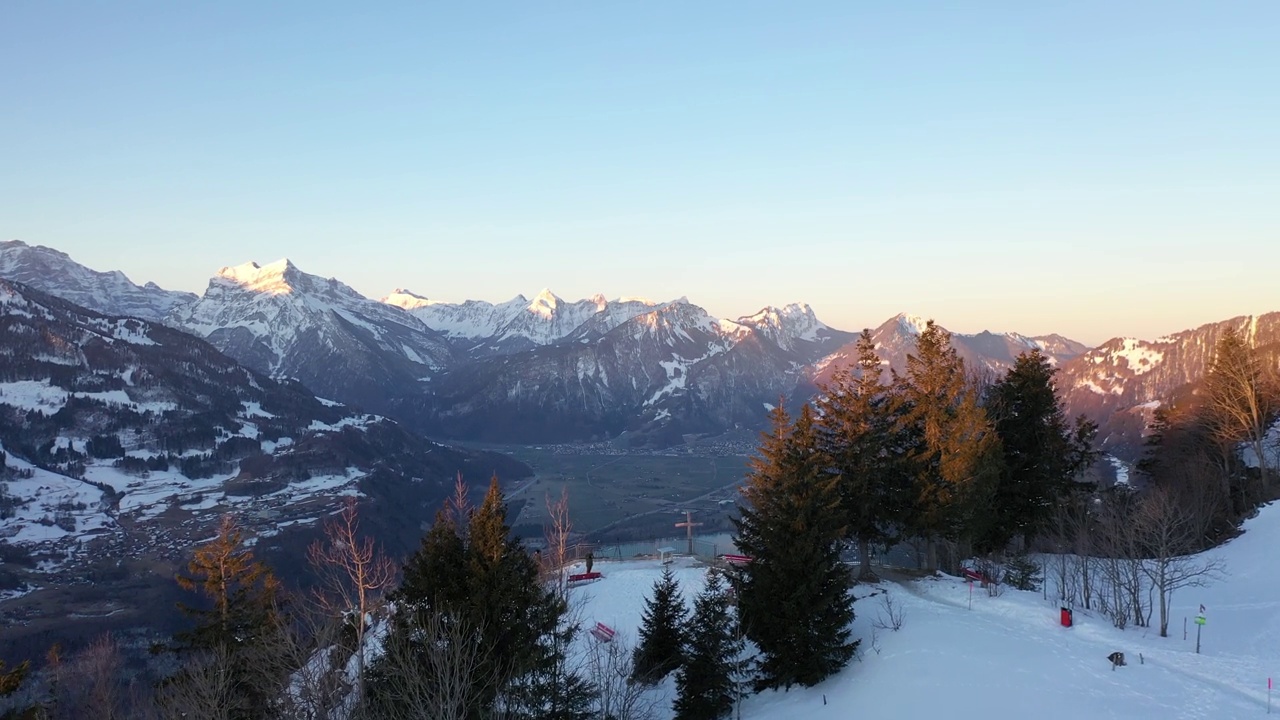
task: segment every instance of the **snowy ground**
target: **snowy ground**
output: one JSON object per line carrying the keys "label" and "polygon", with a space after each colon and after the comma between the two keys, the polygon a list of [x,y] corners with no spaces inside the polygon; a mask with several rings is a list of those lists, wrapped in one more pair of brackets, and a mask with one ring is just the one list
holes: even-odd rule
{"label": "snowy ground", "polygon": [[[970,611],[968,584],[952,577],[882,585],[906,613],[900,632],[874,628],[878,616],[885,614],[879,597],[858,600],[854,634],[863,640],[859,659],[819,687],[751,696],[743,705],[742,718],[760,720],[844,718],[1072,718],[1246,718],[1266,715],[1268,675],[1280,681],[1280,569],[1273,560],[1280,543],[1280,504],[1247,523],[1245,535],[1212,552],[1225,558],[1229,577],[1211,588],[1182,590],[1173,600],[1170,638],[1161,638],[1151,629],[1115,630],[1105,618],[1076,611],[1074,628],[1061,628],[1057,605],[1036,593],[1008,590],[994,599],[975,587]],[[634,643],[645,598],[662,569],[657,562],[596,563],[606,579],[572,591],[582,601],[583,623],[606,622]],[[676,568],[687,602],[702,588],[704,569],[685,563]],[[1193,617],[1204,603],[1208,620],[1202,639],[1202,655],[1195,654],[1195,627],[1182,639],[1182,617]],[[654,692],[661,702],[659,718],[668,718],[673,685],[670,680]],[[1131,664],[1113,671],[1106,656],[1119,649]],[[874,590],[859,586],[859,597]]]}
{"label": "snowy ground", "polygon": [[[364,474],[353,466],[343,472],[292,482],[277,492],[254,498],[226,496],[224,486],[237,475],[239,470],[191,480],[176,469],[131,474],[114,467],[113,460],[85,459],[84,481],[43,470],[11,454],[6,459],[10,468],[33,475],[11,479],[2,490],[18,500],[11,516],[0,522],[0,540],[66,553],[82,541],[123,532],[120,521],[151,522],[175,506],[192,513],[211,515],[234,509],[242,513],[256,513],[280,528],[288,525],[276,519],[316,499],[358,494],[358,483]],[[177,407],[171,402],[134,400],[123,390],[100,393],[69,393],[46,380],[0,383],[0,404],[53,414],[65,405],[70,396],[87,397],[143,411],[161,412]],[[260,434],[254,418],[273,417],[256,402],[245,402],[239,418],[243,423],[240,435],[256,440]],[[337,432],[348,426],[364,427],[380,418],[363,414],[345,417],[333,424],[314,422],[307,432]],[[58,437],[59,446],[84,452],[88,437]],[[284,437],[274,442],[260,441],[263,452],[273,453],[294,443],[293,438]],[[155,454],[145,449],[130,449],[129,456],[146,459]],[[132,434],[122,432],[119,439],[127,448],[133,440]],[[115,504],[102,488],[109,487],[121,496]],[[189,450],[184,456],[199,455],[201,451]],[[40,570],[57,569],[57,562]],[[128,382],[131,370],[123,373]],[[277,534],[277,528],[263,534]]]}

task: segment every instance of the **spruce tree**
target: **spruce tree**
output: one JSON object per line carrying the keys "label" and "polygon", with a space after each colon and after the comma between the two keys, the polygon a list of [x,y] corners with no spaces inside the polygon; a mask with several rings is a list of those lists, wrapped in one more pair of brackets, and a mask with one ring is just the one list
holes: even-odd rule
{"label": "spruce tree", "polygon": [[906,377],[898,377],[897,399],[901,402],[900,427],[909,439],[906,457],[916,498],[908,525],[917,534],[929,542],[929,569],[937,569],[937,540],[957,540],[974,535],[984,520],[982,515],[998,481],[1001,465],[999,439],[979,402],[978,393],[966,375],[964,362],[952,347],[949,334],[930,320],[918,338],[915,352],[908,355]]}
{"label": "spruce tree", "polygon": [[674,703],[675,720],[716,720],[730,716],[736,697],[736,672],[738,657],[742,653],[743,644],[734,626],[728,589],[718,571],[712,569],[707,572],[706,586],[696,598],[693,616],[689,628],[685,662],[677,672],[676,682],[678,695]]}
{"label": "spruce tree", "polygon": [[687,609],[671,567],[666,567],[660,580],[654,582],[652,596],[646,600],[639,635],[640,642],[634,651],[632,679],[651,684],[659,682],[681,665],[686,637]]}
{"label": "spruce tree", "polygon": [[1068,423],[1053,383],[1055,369],[1038,349],[1020,355],[1002,379],[989,389],[986,407],[1000,441],[1004,464],[997,485],[984,514],[983,531],[974,545],[979,552],[1000,551],[1017,535],[1027,539],[1044,530],[1057,504],[1071,494],[1075,478],[1095,458],[1090,444],[1095,427],[1081,416],[1073,427]]}
{"label": "spruce tree", "polygon": [[832,381],[821,389],[818,426],[823,453],[830,460],[832,469],[837,474],[847,537],[857,542],[861,560],[860,581],[876,581],[870,565],[872,544],[887,544],[893,540],[911,503],[910,482],[904,475],[901,455],[905,446],[894,416],[897,408],[881,378],[881,364],[870,331],[864,329],[858,340],[857,375],[847,368],[837,372]]}
{"label": "spruce tree", "polygon": [[739,509],[736,545],[753,560],[738,570],[734,579],[738,592],[738,607],[746,636],[754,642],[760,652],[756,689],[811,686],[840,670],[852,658],[858,643],[850,639],[849,625],[853,619],[852,577],[840,561],[839,542],[843,529],[837,476],[828,470],[829,461],[821,455],[811,407],[805,406],[793,427],[781,405],[772,412],[772,429],[764,435],[742,493],[745,503]]}
{"label": "spruce tree", "polygon": [[540,639],[541,654],[533,670],[517,682],[509,696],[510,716],[531,720],[588,720],[593,717],[592,708],[595,697],[595,687],[570,664],[569,654],[571,646],[580,631],[578,627],[564,621],[562,607],[557,625]]}
{"label": "spruce tree", "polygon": [[[475,689],[474,696],[479,698],[469,717],[484,718],[500,705],[510,716],[568,720],[585,717],[590,698],[590,686],[584,679],[567,669],[567,649],[576,630],[565,623],[566,599],[540,582],[538,564],[524,551],[506,521],[506,504],[495,476],[481,505],[473,509],[464,508],[462,499],[454,499],[439,514],[418,552],[407,562],[401,587],[391,597],[403,609],[392,629],[410,647],[421,638],[422,628],[431,626],[430,619],[443,617],[446,623],[473,629],[482,652],[474,678],[484,686]],[[371,690],[377,702],[395,704],[375,665]]]}

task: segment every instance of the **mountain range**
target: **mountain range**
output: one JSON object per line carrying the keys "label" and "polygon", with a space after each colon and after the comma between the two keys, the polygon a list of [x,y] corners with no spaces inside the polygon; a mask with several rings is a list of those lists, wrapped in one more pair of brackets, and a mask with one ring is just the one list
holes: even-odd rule
{"label": "mountain range", "polygon": [[[413,431],[444,439],[502,442],[560,442],[609,439],[646,447],[677,444],[687,437],[760,426],[780,395],[804,400],[855,356],[856,335],[824,325],[807,304],[791,304],[732,319],[714,317],[685,298],[662,302],[633,298],[566,301],[548,290],[495,304],[476,300],[449,304],[399,289],[376,301],[337,281],[307,274],[289,261],[222,268],[199,298],[131,283],[122,274],[92,272],[57,251],[12,241],[0,245],[0,274],[106,313],[151,318],[204,339],[235,360],[268,377],[296,379],[316,394],[399,420]],[[1152,341],[1116,338],[1094,348],[1059,335],[1029,336],[1013,333],[952,334],[953,345],[971,368],[994,374],[1003,371],[1025,350],[1040,349],[1059,370],[1058,383],[1070,413],[1087,415],[1102,425],[1105,448],[1126,459],[1137,457],[1145,415],[1202,376],[1210,353],[1223,328],[1234,324],[1265,345],[1280,336],[1280,313],[1228,320]],[[886,367],[901,370],[925,320],[901,313],[871,331]]]}
{"label": "mountain range", "polygon": [[[459,449],[424,439],[392,420],[317,397],[299,381],[268,376],[243,366],[194,334],[153,321],[102,314],[15,281],[0,279],[0,519],[0,600],[40,588],[91,583],[91,587],[21,611],[22,626],[39,617],[111,617],[115,623],[143,616],[162,624],[174,619],[171,571],[193,544],[207,539],[220,514],[234,510],[257,538],[275,538],[260,549],[276,558],[283,573],[296,577],[306,567],[305,549],[340,497],[358,497],[365,508],[364,529],[395,557],[407,555],[419,541],[423,523],[432,516],[460,474],[478,485],[494,474],[514,483],[531,474],[528,467],[503,455]],[[118,277],[75,275],[117,284]]]}

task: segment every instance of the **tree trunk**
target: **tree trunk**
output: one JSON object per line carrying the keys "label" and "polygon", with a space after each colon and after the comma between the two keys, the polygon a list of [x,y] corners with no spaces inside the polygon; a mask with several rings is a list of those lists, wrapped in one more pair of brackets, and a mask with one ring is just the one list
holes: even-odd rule
{"label": "tree trunk", "polygon": [[879,582],[880,578],[875,573],[872,569],[870,544],[868,540],[859,537],[858,544],[858,549],[860,560],[860,570],[858,578],[859,582],[872,583]]}
{"label": "tree trunk", "polygon": [[1167,637],[1169,603],[1171,598],[1172,590],[1168,572],[1170,562],[1162,556],[1168,551],[1161,550],[1161,556],[1154,561],[1157,563],[1156,582],[1160,607],[1160,637]]}
{"label": "tree trunk", "polygon": [[1264,427],[1260,436],[1255,436],[1253,443],[1253,449],[1258,460],[1261,489],[1263,493],[1263,498],[1266,499],[1270,497],[1270,492],[1267,474],[1267,470],[1265,452],[1265,440],[1266,428]]}

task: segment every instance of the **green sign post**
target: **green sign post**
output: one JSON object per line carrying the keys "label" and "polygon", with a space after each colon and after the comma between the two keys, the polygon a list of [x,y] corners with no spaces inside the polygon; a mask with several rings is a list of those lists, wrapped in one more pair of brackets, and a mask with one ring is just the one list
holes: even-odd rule
{"label": "green sign post", "polygon": [[1195,622],[1197,626],[1197,638],[1196,653],[1200,654],[1200,648],[1201,630],[1206,623],[1206,617],[1202,614],[1198,614],[1195,619]]}

